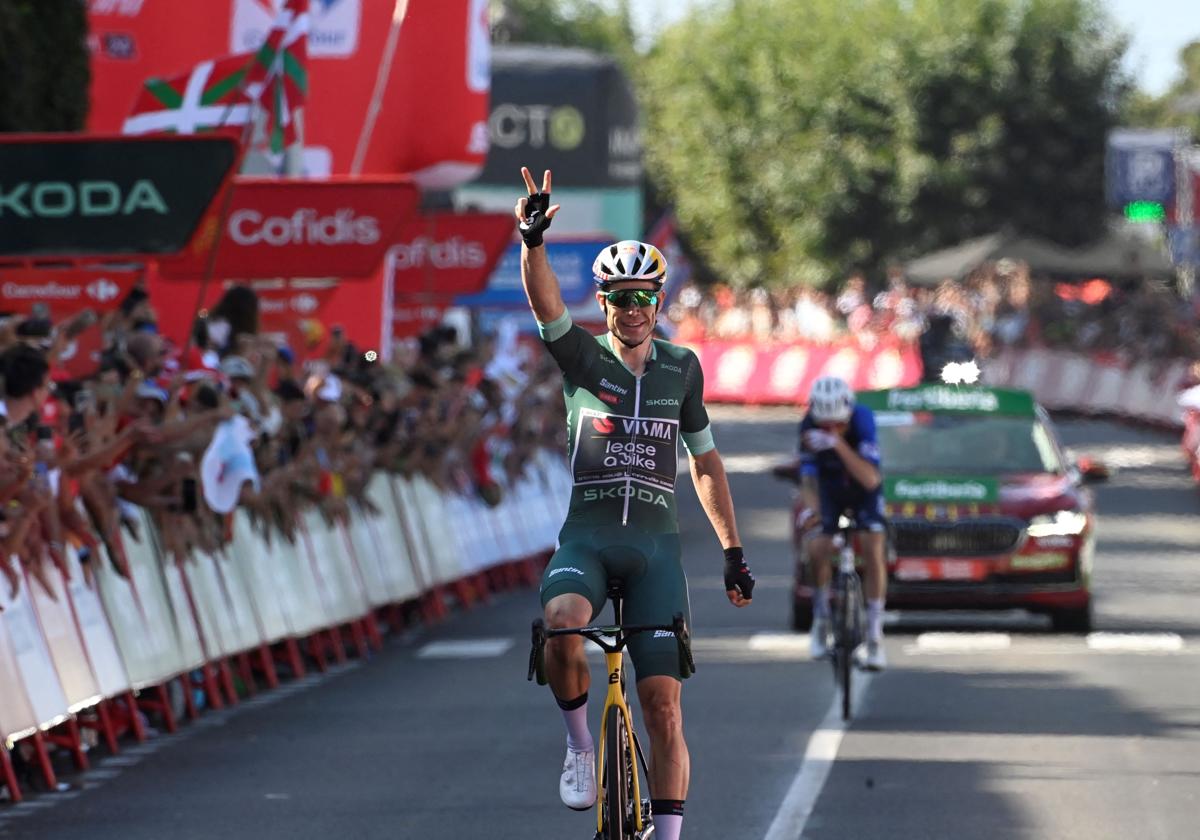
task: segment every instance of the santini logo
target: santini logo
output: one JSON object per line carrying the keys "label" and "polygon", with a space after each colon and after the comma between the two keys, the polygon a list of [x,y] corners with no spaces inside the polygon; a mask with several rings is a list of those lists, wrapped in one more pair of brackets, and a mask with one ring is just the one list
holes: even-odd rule
{"label": "santini logo", "polygon": [[118,184],[108,181],[86,181],[71,183],[62,181],[24,182],[6,186],[0,184],[0,218],[7,214],[27,218],[62,218],[74,215],[93,217],[123,215],[128,216],[143,210],[168,215],[168,207],[152,181],[145,179],[135,181],[126,194]]}
{"label": "santini logo", "polygon": [[623,396],[628,395],[628,389],[612,383],[605,378],[602,378],[599,383],[601,387],[611,390]]}
{"label": "santini logo", "polygon": [[562,567],[551,570],[546,577],[551,577],[563,573],[569,573],[581,576],[585,575],[582,571],[574,567]]}

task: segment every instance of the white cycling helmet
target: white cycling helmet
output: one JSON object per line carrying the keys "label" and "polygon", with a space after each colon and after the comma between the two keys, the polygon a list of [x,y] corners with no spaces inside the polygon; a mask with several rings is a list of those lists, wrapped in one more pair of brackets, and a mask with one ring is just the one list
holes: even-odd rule
{"label": "white cycling helmet", "polygon": [[664,256],[654,245],[634,240],[624,240],[602,249],[593,264],[593,274],[595,282],[602,290],[612,283],[625,280],[636,280],[651,281],[661,288],[665,282],[667,264]]}
{"label": "white cycling helmet", "polygon": [[850,419],[855,403],[854,393],[846,381],[837,376],[822,376],[813,383],[809,398],[809,412],[816,423],[836,422],[845,422]]}

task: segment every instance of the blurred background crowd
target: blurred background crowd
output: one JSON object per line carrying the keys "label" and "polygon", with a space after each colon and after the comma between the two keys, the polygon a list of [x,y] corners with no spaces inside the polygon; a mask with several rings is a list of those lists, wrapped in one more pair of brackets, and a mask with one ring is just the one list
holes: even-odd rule
{"label": "blurred background crowd", "polygon": [[947,278],[934,285],[911,284],[900,267],[889,267],[885,282],[872,286],[862,273],[853,273],[831,290],[801,286],[767,289],[761,287],[737,290],[721,284],[707,289],[690,284],[676,296],[668,314],[680,341],[733,340],[828,343],[851,337],[863,345],[889,338],[966,358],[986,359],[1006,347],[1060,348],[1089,353],[1113,354],[1122,361],[1181,359],[1200,360],[1200,307],[1178,295],[1170,284],[1138,278],[1127,282],[1099,279],[1063,283],[1032,275],[1026,263],[1003,259],[983,265],[961,281]]}
{"label": "blurred background crowd", "polygon": [[[63,546],[70,541],[87,564],[102,552],[126,573],[123,533],[137,533],[142,521],[136,508],[149,510],[169,554],[181,560],[193,547],[212,552],[231,536],[229,513],[240,503],[270,536],[293,540],[297,520],[312,505],[330,519],[347,516],[351,505],[372,506],[364,491],[373,471],[422,472],[443,490],[474,495],[495,506],[539,445],[563,450],[563,405],[556,384],[542,375],[549,360],[519,345],[514,328],[502,327],[496,335],[465,346],[451,327],[439,327],[399,348],[403,355],[389,365],[337,337],[322,358],[298,364],[289,348],[258,332],[258,300],[249,288],[234,286],[195,325],[190,343],[181,347],[164,340],[157,332],[153,302],[137,287],[117,310],[98,319],[90,310],[59,324],[40,316],[6,318],[0,328],[0,373],[3,377],[0,446],[0,574],[15,592],[21,578],[18,562],[37,578],[48,574],[47,562],[64,566]],[[72,379],[61,364],[81,330],[99,326],[106,343],[97,374],[85,380]]]}

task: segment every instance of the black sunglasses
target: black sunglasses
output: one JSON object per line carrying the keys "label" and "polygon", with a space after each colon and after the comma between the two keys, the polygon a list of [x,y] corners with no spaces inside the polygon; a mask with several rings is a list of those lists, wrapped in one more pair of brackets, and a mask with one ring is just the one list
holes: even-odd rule
{"label": "black sunglasses", "polygon": [[604,293],[606,300],[617,308],[624,309],[634,307],[646,307],[656,305],[658,301],[658,292],[643,290],[619,290]]}

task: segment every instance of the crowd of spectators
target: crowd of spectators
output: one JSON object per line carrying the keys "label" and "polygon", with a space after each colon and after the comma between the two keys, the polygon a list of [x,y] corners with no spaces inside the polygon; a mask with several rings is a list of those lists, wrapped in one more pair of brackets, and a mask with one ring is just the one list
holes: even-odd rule
{"label": "crowd of spectators", "polygon": [[1070,283],[1032,276],[1027,264],[1006,259],[983,265],[961,281],[947,279],[932,286],[909,283],[900,267],[889,268],[882,288],[872,290],[863,273],[851,274],[835,291],[801,286],[736,290],[720,285],[704,290],[692,284],[680,290],[667,312],[681,342],[708,339],[748,339],[758,342],[793,342],[828,343],[848,338],[869,344],[889,337],[905,342],[924,340],[959,346],[969,356],[982,359],[1005,347],[1045,347],[1118,354],[1127,359],[1200,359],[1200,342],[1197,337],[1198,303],[1182,300],[1166,282],[1146,280],[1110,281],[1099,279]]}
{"label": "crowd of spectators", "polygon": [[[314,505],[329,519],[346,516],[354,506],[374,507],[366,489],[374,470],[424,474],[443,490],[475,495],[495,506],[541,445],[563,449],[563,404],[546,356],[519,346],[513,329],[464,347],[452,328],[438,328],[400,349],[400,358],[386,364],[337,335],[320,358],[303,361],[258,329],[258,301],[250,288],[234,287],[195,325],[190,343],[174,344],[158,333],[153,302],[136,288],[117,310],[99,317],[87,311],[54,324],[45,312],[4,318],[0,327],[0,424],[0,584],[16,592],[25,571],[45,584],[54,564],[65,570],[64,545],[76,546],[87,573],[94,563],[108,561],[127,575],[124,536],[143,527],[138,507],[150,513],[169,556],[182,560],[194,549],[211,551],[230,538],[230,509],[240,504],[270,536],[294,540],[299,514]],[[93,374],[72,379],[63,364],[76,338],[86,329],[102,330],[104,349]]]}

